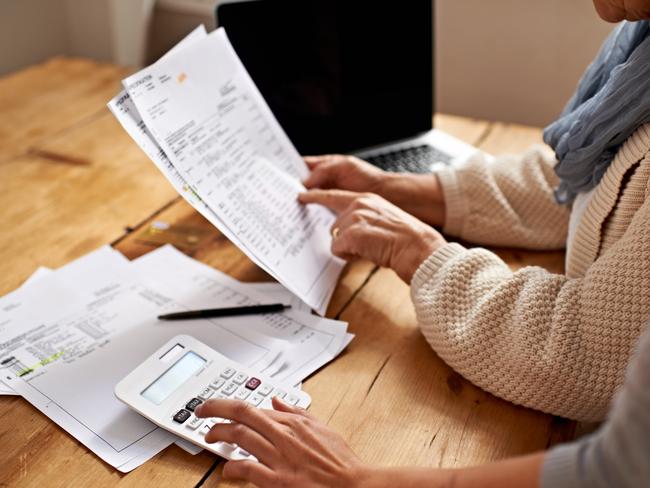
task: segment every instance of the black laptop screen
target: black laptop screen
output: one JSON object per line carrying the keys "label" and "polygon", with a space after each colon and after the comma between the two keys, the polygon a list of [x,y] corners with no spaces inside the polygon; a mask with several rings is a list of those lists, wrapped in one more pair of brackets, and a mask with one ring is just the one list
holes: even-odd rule
{"label": "black laptop screen", "polygon": [[411,0],[407,2],[395,2],[319,0],[255,0],[220,5],[217,10],[217,23],[224,27],[235,49],[285,131],[302,154],[345,152],[408,137],[431,129],[432,106],[432,0]]}

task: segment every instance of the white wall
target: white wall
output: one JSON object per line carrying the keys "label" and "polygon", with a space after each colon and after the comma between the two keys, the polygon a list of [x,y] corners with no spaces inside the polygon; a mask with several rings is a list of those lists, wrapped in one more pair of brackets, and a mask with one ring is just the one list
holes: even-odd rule
{"label": "white wall", "polygon": [[112,20],[110,6],[110,0],[62,0],[48,0],[64,4],[65,12],[66,31],[68,43],[68,54],[73,56],[86,57],[101,60],[113,60],[113,53],[111,31]]}
{"label": "white wall", "polygon": [[602,41],[612,29],[612,25],[604,22],[596,15],[591,0],[438,0],[436,26],[437,44],[436,49],[437,107],[439,111],[495,120],[510,121],[534,125],[544,125],[555,118],[571,94],[584,69],[596,53]]}
{"label": "white wall", "polygon": [[97,60],[136,65],[143,63],[149,22],[155,0],[0,0],[0,75],[37,63],[54,56],[63,55],[93,58]]}
{"label": "white wall", "polygon": [[[437,104],[438,111],[489,119],[543,125],[554,118],[572,92],[580,75],[612,27],[599,19],[594,11],[591,0],[437,0],[436,34]],[[198,23],[213,24],[211,0],[193,0],[193,8],[182,14],[184,0],[160,0],[153,16],[151,36],[147,31],[154,0],[0,0],[0,74],[7,73],[59,54],[83,56],[129,64],[137,64],[146,58],[137,45],[144,40],[150,38],[147,61],[155,59]],[[407,9],[408,1],[395,6]]]}
{"label": "white wall", "polygon": [[62,0],[0,0],[0,74],[4,74],[68,51],[68,42],[65,27],[65,11]]}

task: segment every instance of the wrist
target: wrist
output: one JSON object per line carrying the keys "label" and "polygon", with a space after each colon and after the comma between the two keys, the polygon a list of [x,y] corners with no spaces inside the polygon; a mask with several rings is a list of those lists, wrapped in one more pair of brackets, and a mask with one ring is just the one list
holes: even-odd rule
{"label": "wrist", "polygon": [[427,226],[422,228],[414,237],[408,245],[403,248],[397,257],[397,262],[401,264],[392,267],[406,284],[410,284],[415,273],[423,262],[437,250],[447,244],[447,241],[436,231],[432,228]]}
{"label": "wrist", "polygon": [[393,478],[386,469],[379,468],[368,466],[364,466],[357,472],[356,481],[352,488],[382,488],[392,486]]}
{"label": "wrist", "polygon": [[359,478],[359,482],[354,488],[385,488],[398,486],[402,488],[440,488],[454,485],[454,480],[457,470],[411,467],[398,467],[394,468],[368,468],[364,474]]}
{"label": "wrist", "polygon": [[421,174],[395,173],[386,173],[379,186],[377,193],[384,198],[419,219],[431,225],[443,226],[445,217],[445,207],[444,196],[438,178],[435,173]]}

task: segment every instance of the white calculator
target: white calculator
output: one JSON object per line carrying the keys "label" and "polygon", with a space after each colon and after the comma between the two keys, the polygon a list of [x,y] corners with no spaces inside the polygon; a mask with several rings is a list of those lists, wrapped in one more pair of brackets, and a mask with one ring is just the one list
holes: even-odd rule
{"label": "white calculator", "polygon": [[250,454],[234,445],[221,442],[209,444],[204,441],[204,436],[214,424],[229,421],[219,418],[198,418],[193,413],[196,407],[208,399],[217,398],[240,399],[256,407],[271,409],[271,398],[278,396],[291,405],[307,408],[311,402],[309,395],[297,389],[280,384],[260,375],[241,365],[234,362],[191,336],[181,335],[172,339],[147,359],[115,386],[115,393],[117,398],[157,425],[205,449],[228,459],[256,459]]}

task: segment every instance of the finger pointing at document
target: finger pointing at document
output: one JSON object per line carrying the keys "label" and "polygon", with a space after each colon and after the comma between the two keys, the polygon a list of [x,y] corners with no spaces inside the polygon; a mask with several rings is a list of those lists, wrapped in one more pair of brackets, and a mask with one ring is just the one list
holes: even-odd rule
{"label": "finger pointing at document", "polygon": [[358,258],[367,259],[381,266],[392,268],[406,283],[410,283],[412,277],[420,264],[433,252],[446,243],[443,237],[434,229],[376,194],[370,193],[360,193],[343,190],[326,190],[314,189],[299,195],[299,201],[304,204],[320,204],[332,210],[338,217],[332,227],[332,253],[346,260]]}

